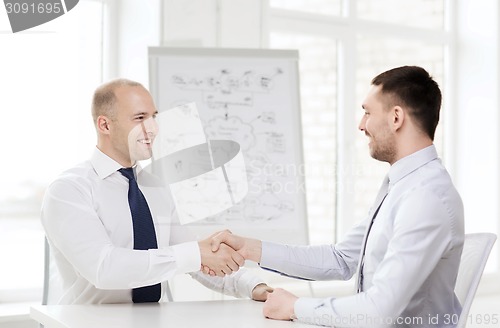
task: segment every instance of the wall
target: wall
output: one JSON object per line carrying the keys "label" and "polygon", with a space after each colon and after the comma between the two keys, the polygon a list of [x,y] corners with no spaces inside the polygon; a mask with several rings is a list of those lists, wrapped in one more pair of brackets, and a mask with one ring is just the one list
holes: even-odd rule
{"label": "wall", "polygon": [[162,37],[163,45],[217,47],[240,48],[260,48],[264,42],[263,33],[264,19],[265,1],[253,0],[164,0],[163,5],[163,11],[164,15]]}
{"label": "wall", "polygon": [[[495,0],[462,0],[457,3],[457,61],[454,69],[456,76],[456,102],[454,108],[457,123],[455,132],[456,140],[451,140],[456,150],[455,162],[456,168],[456,183],[464,202],[467,232],[494,232],[500,235],[499,214],[498,206],[500,175],[498,174],[499,142],[498,128],[500,124],[498,91],[499,87],[499,16],[499,3]],[[489,267],[498,267],[500,263],[497,240],[497,245],[492,252]],[[499,293],[498,283],[491,286],[496,286]]]}

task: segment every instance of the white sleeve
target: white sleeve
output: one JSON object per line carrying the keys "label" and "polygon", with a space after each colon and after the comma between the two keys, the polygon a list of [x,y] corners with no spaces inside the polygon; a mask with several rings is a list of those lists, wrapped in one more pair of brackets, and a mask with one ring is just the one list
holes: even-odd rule
{"label": "white sleeve", "polygon": [[239,298],[251,298],[253,289],[259,284],[265,283],[262,279],[251,272],[251,271],[241,267],[238,271],[224,277],[213,277],[205,274],[199,271],[197,272],[190,273],[191,276],[206,287],[221,293]]}
{"label": "white sleeve", "polygon": [[51,245],[57,248],[71,264],[77,272],[96,287],[102,289],[129,289],[160,282],[167,280],[176,274],[197,271],[200,267],[200,254],[196,242],[189,242],[170,247],[152,250],[136,250],[114,246],[109,237],[107,232],[93,206],[90,187],[67,180],[57,180],[46,190],[42,211],[42,222]]}

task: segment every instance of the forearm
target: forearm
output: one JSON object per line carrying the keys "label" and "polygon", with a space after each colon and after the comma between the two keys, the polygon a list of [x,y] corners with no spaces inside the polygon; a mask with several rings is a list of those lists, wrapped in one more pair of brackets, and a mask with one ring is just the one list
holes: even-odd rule
{"label": "forearm", "polygon": [[293,277],[315,280],[327,280],[331,279],[344,280],[348,280],[355,273],[356,267],[356,260],[347,257],[336,249],[333,245],[311,246],[294,246],[284,245],[266,242],[262,242],[262,254],[260,264],[263,268],[274,270]]}
{"label": "forearm", "polygon": [[254,274],[251,270],[247,270],[241,267],[238,271],[230,275],[226,275],[225,277],[218,277],[206,275],[201,272],[197,272],[189,273],[192,277],[206,287],[229,296],[240,298],[252,298],[252,290],[258,285],[264,283],[262,279]]}
{"label": "forearm", "polygon": [[78,272],[93,285],[100,289],[129,289],[157,283],[168,280],[176,274],[190,272],[199,270],[200,266],[199,253],[196,242],[176,245],[161,249],[141,250],[132,250],[110,246],[103,248],[98,254],[96,250],[97,258],[92,258],[87,254],[64,256]]}

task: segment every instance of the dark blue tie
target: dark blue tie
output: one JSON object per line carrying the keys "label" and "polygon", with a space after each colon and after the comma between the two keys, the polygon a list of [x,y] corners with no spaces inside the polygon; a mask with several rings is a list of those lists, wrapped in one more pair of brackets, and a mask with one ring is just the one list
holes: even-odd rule
{"label": "dark blue tie", "polygon": [[[129,181],[128,200],[133,222],[134,245],[134,249],[140,250],[157,249],[157,242],[154,225],[149,207],[145,198],[138,186],[135,177],[134,172],[132,168],[123,168],[119,170]],[[153,285],[132,289],[132,299],[134,303],[158,302],[161,296],[161,284],[160,283]]]}

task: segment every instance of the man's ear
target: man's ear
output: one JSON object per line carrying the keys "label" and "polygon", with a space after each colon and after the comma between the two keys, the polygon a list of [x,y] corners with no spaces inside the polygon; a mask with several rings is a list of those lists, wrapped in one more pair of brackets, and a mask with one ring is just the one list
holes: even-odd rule
{"label": "man's ear", "polygon": [[102,115],[97,118],[96,124],[98,132],[104,134],[109,134],[110,130],[109,129],[109,125],[110,119],[107,117]]}
{"label": "man's ear", "polygon": [[392,120],[391,124],[394,130],[395,131],[399,130],[402,126],[406,117],[405,116],[405,112],[402,107],[398,106],[394,106],[392,110],[392,115],[391,120]]}

